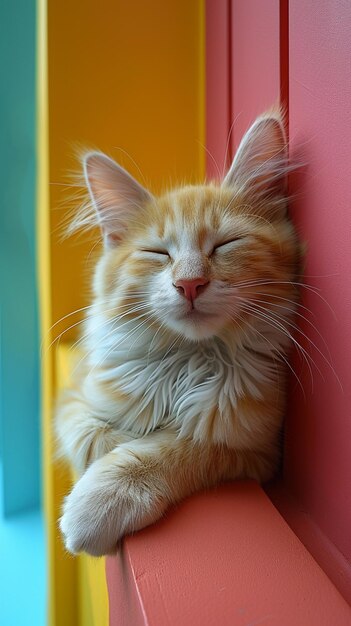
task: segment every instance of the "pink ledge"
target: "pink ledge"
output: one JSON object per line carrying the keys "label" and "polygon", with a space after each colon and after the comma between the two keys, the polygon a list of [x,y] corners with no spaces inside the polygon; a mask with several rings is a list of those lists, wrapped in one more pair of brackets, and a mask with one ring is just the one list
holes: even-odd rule
{"label": "pink ledge", "polygon": [[351,626],[351,609],[325,574],[284,520],[262,489],[254,482],[239,482],[222,486],[217,489],[194,495],[170,511],[166,517],[156,524],[126,539],[121,550],[116,556],[107,558],[107,577],[110,606],[110,626],[257,626]]}

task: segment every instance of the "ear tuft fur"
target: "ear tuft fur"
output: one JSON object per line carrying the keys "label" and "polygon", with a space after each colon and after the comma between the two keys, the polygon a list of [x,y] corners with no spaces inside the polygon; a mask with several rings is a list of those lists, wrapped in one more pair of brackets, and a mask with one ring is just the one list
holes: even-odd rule
{"label": "ear tuft fur", "polygon": [[90,152],[85,155],[83,164],[85,179],[104,239],[105,245],[112,248],[122,239],[131,218],[148,202],[152,200],[152,195],[133,178],[127,171],[106,155],[100,152]]}
{"label": "ear tuft fur", "polygon": [[287,176],[289,171],[296,168],[290,166],[288,162],[287,142],[285,134],[282,113],[274,110],[260,116],[256,120],[245,134],[240,144],[231,166],[222,184],[231,187],[239,192],[248,193],[257,201],[265,201],[270,200],[276,203],[285,204],[287,193]]}

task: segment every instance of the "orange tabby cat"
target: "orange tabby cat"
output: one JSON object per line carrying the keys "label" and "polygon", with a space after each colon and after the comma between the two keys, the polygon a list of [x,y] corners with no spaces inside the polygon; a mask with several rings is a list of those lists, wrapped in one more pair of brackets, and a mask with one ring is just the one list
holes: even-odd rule
{"label": "orange tabby cat", "polygon": [[65,502],[60,524],[68,551],[100,555],[113,552],[120,538],[158,520],[169,506],[195,491],[227,480],[248,477],[264,482],[274,474],[278,456],[278,439],[285,402],[286,354],[292,340],[290,331],[297,300],[296,283],[302,251],[287,213],[287,148],[280,114],[270,113],[259,117],[244,137],[228,173],[221,183],[182,187],[156,198],[113,161],[99,152],[87,153],[84,162],[85,176],[95,214],[104,238],[104,249],[94,276],[94,300],[86,320],[84,353],[76,383],[62,397],[57,415],[57,432],[61,450],[81,476]]}

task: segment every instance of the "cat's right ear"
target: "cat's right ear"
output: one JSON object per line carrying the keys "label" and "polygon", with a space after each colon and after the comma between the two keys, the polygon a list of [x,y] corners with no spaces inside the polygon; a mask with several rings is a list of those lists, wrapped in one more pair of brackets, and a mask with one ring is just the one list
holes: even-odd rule
{"label": "cat's right ear", "polygon": [[128,227],[129,222],[147,202],[152,201],[152,195],[143,187],[124,169],[104,154],[99,152],[92,152],[85,155],[83,164],[86,183],[98,217],[98,221],[103,235],[105,246],[110,248],[116,246],[123,237]]}
{"label": "cat's right ear", "polygon": [[284,130],[283,117],[280,111],[273,111],[259,116],[253,124],[245,134],[240,144],[231,166],[223,182],[226,185],[246,191],[250,191],[255,199],[269,197],[285,197],[287,190],[287,174],[290,168],[288,164],[287,143]]}

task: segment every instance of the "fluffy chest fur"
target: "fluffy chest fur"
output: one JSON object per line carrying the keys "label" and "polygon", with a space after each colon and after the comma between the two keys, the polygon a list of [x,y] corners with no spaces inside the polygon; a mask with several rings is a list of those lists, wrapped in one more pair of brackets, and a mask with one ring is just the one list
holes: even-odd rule
{"label": "fluffy chest fur", "polygon": [[[176,430],[180,437],[188,437],[204,443],[222,443],[235,448],[244,448],[271,440],[279,424],[284,385],[284,377],[280,353],[286,348],[287,338],[280,330],[274,329],[260,319],[250,331],[232,333],[198,343],[178,342],[167,347],[152,344],[154,335],[134,326],[134,332],[124,327],[121,331],[108,332],[106,326],[93,317],[91,321],[92,330],[88,336],[94,336],[94,346],[90,351],[88,372],[85,376],[84,391],[89,405],[96,407],[96,412],[107,416],[110,424],[125,432],[131,432],[135,436],[142,436],[156,429],[170,427]],[[128,339],[131,333],[134,340]]]}

